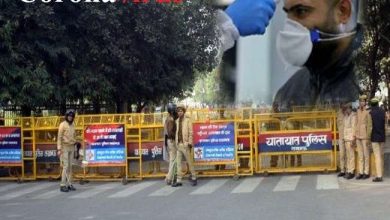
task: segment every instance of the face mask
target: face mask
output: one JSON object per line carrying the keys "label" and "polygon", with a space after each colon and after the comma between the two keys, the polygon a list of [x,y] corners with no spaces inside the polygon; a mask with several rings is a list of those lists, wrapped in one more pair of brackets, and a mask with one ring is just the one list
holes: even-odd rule
{"label": "face mask", "polygon": [[306,63],[310,56],[313,50],[313,44],[321,42],[333,41],[350,36],[357,32],[344,33],[340,34],[332,34],[323,32],[317,29],[310,30],[299,23],[291,19],[287,19],[283,30],[278,33],[276,45],[279,55],[284,63],[287,64],[301,67]]}

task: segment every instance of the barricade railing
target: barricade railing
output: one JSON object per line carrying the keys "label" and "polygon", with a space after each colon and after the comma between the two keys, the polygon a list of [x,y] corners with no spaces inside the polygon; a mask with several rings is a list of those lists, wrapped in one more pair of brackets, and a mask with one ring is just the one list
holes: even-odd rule
{"label": "barricade railing", "polygon": [[[36,180],[36,174],[35,170],[36,166],[35,155],[33,152],[35,152],[34,143],[34,130],[33,128],[34,118],[30,117],[23,118],[18,117],[14,118],[9,118],[5,119],[5,126],[0,126],[0,168],[1,168],[8,173],[0,178],[2,180],[17,180],[19,183],[25,180]],[[31,147],[31,154],[25,154]]]}
{"label": "barricade railing", "polygon": [[290,172],[325,171],[335,171],[337,167],[336,152],[336,146],[333,140],[336,135],[336,116],[334,112],[330,111],[315,112],[275,113],[259,115],[255,115],[255,132],[256,136],[255,141],[256,149],[255,158],[256,164],[255,168],[257,173]]}
{"label": "barricade railing", "polygon": [[[249,108],[241,109],[212,109],[188,110],[186,114],[192,119],[194,141],[191,153],[198,176],[208,177],[217,176],[249,176],[255,173],[319,171],[331,171],[336,169],[336,150],[334,140],[336,136],[335,113],[330,111],[255,114],[261,111]],[[81,160],[77,161],[75,169],[75,178],[81,181],[92,180],[106,181],[121,180],[125,183],[129,180],[139,180],[145,178],[160,178],[165,176],[168,171],[168,153],[164,147],[164,123],[168,113],[155,113],[149,114],[136,113],[130,114],[77,115],[74,122],[76,127],[77,136],[81,137],[83,164]],[[22,180],[47,179],[59,179],[61,175],[60,162],[56,153],[57,137],[59,124],[63,121],[63,117],[55,116],[51,117],[33,117],[6,119],[7,123],[20,128],[20,145],[23,163],[18,166],[9,166],[3,163],[10,171],[9,179]],[[294,146],[281,145],[282,141],[295,142]],[[302,140],[307,144],[309,139],[317,145],[301,145]],[[267,146],[267,141],[275,146]],[[9,125],[1,128],[13,128]]]}

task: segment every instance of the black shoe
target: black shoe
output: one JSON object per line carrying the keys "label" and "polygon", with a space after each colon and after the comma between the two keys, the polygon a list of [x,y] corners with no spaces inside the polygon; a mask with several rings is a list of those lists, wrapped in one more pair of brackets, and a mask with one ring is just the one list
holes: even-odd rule
{"label": "black shoe", "polygon": [[191,180],[191,186],[196,186],[197,184],[197,179],[193,180]]}
{"label": "black shoe", "polygon": [[181,182],[178,182],[174,183],[170,186],[175,187],[181,187],[182,185],[182,183]]}
{"label": "black shoe", "polygon": [[356,178],[358,180],[363,179],[364,174],[363,176],[363,174],[359,174]]}
{"label": "black shoe", "polygon": [[356,176],[352,173],[347,173],[345,176],[345,178],[349,180],[354,178]]}
{"label": "black shoe", "polygon": [[342,177],[346,175],[345,172],[341,172],[336,176],[338,177]]}
{"label": "black shoe", "polygon": [[372,180],[374,182],[382,182],[383,181],[382,177],[377,177]]}
{"label": "black shoe", "polygon": [[72,185],[71,185],[67,187],[69,191],[76,191],[76,188]]}
{"label": "black shoe", "polygon": [[371,175],[365,174],[364,174],[362,178],[363,179],[368,179],[370,176]]}
{"label": "black shoe", "polygon": [[69,192],[69,191],[68,187],[64,186],[61,186],[60,189],[61,192]]}

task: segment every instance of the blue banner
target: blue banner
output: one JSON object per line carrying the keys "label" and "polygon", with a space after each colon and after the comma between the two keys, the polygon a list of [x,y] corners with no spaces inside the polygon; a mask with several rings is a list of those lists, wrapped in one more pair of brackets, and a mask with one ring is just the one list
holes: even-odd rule
{"label": "blue banner", "polygon": [[125,130],[124,125],[120,124],[119,125],[113,124],[101,124],[99,125],[90,125],[85,127],[84,134],[84,138],[86,145],[85,158],[89,165],[98,166],[125,166],[126,161],[125,136]]}
{"label": "blue banner", "polygon": [[194,160],[197,162],[227,162],[234,161],[235,157],[235,138],[234,123],[232,122],[230,123],[197,123],[193,125],[194,141]]}
{"label": "blue banner", "polygon": [[0,164],[4,164],[21,165],[22,163],[22,157],[21,132],[21,128],[19,127],[0,127]]}
{"label": "blue banner", "polygon": [[329,130],[329,132],[310,132],[288,133],[276,133],[274,134],[270,133],[264,134],[260,134],[258,140],[259,146],[259,152],[280,152],[303,151],[311,151],[332,150],[332,134]]}

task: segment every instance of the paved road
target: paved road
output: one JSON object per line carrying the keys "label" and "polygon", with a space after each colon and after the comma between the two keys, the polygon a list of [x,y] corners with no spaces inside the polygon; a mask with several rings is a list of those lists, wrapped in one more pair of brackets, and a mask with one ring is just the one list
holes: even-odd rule
{"label": "paved road", "polygon": [[58,183],[45,181],[20,184],[5,182],[0,182],[0,215],[2,220],[15,219],[51,219],[55,220],[82,219],[180,219],[242,219],[315,220],[352,219],[356,220],[365,219],[389,219],[390,213],[390,179],[386,179],[384,183],[374,184],[368,180],[363,181],[338,179],[334,174],[326,175],[309,174],[311,175],[287,175],[243,178],[237,181],[229,178],[200,179],[198,187],[192,187],[187,184],[179,188],[173,188],[165,185],[162,180],[148,180],[129,184],[124,186],[119,183],[91,183],[84,185],[75,185],[79,189],[75,192],[65,193],[59,192]]}

